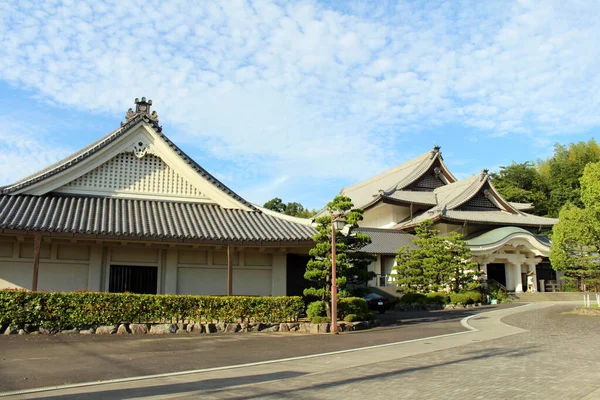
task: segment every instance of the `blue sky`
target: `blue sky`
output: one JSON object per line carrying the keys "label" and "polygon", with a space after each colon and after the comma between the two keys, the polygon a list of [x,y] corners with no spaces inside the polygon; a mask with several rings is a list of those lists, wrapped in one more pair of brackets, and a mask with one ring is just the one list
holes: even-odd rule
{"label": "blue sky", "polygon": [[265,0],[252,2],[138,1],[118,2],[53,1],[35,2],[9,1],[0,2],[0,184],[7,184],[69,154],[119,126],[135,97],[151,98],[165,132],[198,162],[251,202],[261,203],[275,196],[319,208],[343,188],[441,145],[446,162],[457,177],[464,178],[482,169],[550,156],[554,144],[597,138],[600,127],[600,6],[595,1],[379,1],[280,2]]}

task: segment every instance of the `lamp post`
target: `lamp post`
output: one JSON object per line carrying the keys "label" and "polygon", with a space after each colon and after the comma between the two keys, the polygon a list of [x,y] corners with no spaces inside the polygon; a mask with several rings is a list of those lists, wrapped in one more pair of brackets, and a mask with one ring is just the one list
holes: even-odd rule
{"label": "lamp post", "polygon": [[339,217],[343,214],[340,213],[332,215],[332,262],[331,285],[331,334],[338,334],[337,315],[337,273],[336,250],[336,234],[337,230],[341,230],[345,225],[345,221]]}

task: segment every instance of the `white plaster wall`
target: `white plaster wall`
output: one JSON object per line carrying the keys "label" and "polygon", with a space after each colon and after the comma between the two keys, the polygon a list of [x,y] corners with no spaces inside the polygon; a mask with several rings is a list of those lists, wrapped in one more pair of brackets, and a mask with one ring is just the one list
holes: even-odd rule
{"label": "white plaster wall", "polygon": [[226,268],[218,267],[179,267],[177,275],[177,293],[181,294],[202,295],[227,295],[227,272]]}
{"label": "white plaster wall", "polygon": [[[42,243],[40,250],[40,266],[38,278],[38,289],[48,291],[67,291],[88,289],[88,281],[90,253],[90,247],[83,245]],[[7,240],[0,243],[0,288],[22,288],[31,289],[33,273],[33,241],[26,241],[20,242]]]}
{"label": "white plaster wall", "polygon": [[366,211],[365,211],[363,220],[358,224],[362,227],[373,227],[378,228],[391,226],[404,219],[410,215],[410,208],[406,206],[393,205],[389,204],[381,204]]}
{"label": "white plaster wall", "polygon": [[[40,262],[38,281],[38,289],[46,291],[69,291],[87,289],[88,285],[88,264],[67,264],[56,262]],[[33,266],[31,262],[25,261],[0,261],[0,288],[22,288],[31,289],[33,270]]]}

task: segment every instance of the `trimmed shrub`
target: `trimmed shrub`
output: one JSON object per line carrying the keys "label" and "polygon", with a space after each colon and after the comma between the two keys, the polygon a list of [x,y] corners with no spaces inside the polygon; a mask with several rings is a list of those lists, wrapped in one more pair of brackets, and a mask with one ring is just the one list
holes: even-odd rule
{"label": "trimmed shrub", "polygon": [[21,290],[0,290],[0,325],[15,325],[20,326],[27,324],[38,327],[82,327],[128,323],[224,322],[277,322],[296,321],[304,307],[302,298],[298,297],[205,296],[169,295],[156,295],[120,293],[68,292],[32,292]]}
{"label": "trimmed shrub", "polygon": [[402,296],[399,301],[400,304],[411,305],[422,305],[426,304],[427,298],[424,294],[418,293],[407,293]]}
{"label": "trimmed shrub", "polygon": [[315,301],[310,303],[307,308],[306,312],[307,316],[311,322],[314,322],[314,319],[320,317],[326,317],[327,311],[327,306],[325,301],[318,300],[320,301]]}
{"label": "trimmed shrub", "polygon": [[324,316],[316,316],[311,319],[311,323],[317,324],[324,323],[329,323],[330,321],[330,319],[328,317]]}
{"label": "trimmed shrub", "polygon": [[449,297],[447,293],[443,292],[430,292],[432,293],[427,293],[426,298],[426,299],[427,304],[436,304],[443,305],[449,302]]}
{"label": "trimmed shrub", "polygon": [[468,295],[472,302],[473,303],[481,303],[482,299],[482,296],[480,292],[476,291],[469,291],[464,293],[467,295]]}
{"label": "trimmed shrub", "polygon": [[363,314],[368,312],[368,306],[367,301],[361,298],[357,297],[350,297],[346,298],[338,299],[338,317],[343,320],[347,315],[354,314]]}
{"label": "trimmed shrub", "polygon": [[465,306],[471,304],[473,304],[473,301],[470,296],[466,293],[451,293],[450,296],[450,300],[452,304]]}
{"label": "trimmed shrub", "polygon": [[360,314],[348,314],[344,319],[345,322],[368,321],[375,320],[377,315],[376,312],[375,312],[368,311]]}

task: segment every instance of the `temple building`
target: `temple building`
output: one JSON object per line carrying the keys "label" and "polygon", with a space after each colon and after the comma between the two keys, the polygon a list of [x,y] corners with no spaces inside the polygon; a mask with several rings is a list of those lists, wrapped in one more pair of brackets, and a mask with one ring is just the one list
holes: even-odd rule
{"label": "temple building", "polygon": [[[493,186],[487,169],[464,180],[457,180],[444,163],[440,149],[437,145],[432,150],[381,174],[342,190],[341,194],[350,197],[356,207],[364,209],[364,219],[360,225],[360,230],[376,232],[371,247],[378,256],[378,261],[372,267],[379,277],[369,285],[383,287],[393,285],[394,254],[390,250],[395,245],[388,245],[385,251],[378,251],[378,242],[390,244],[390,236],[386,240],[378,238],[396,233],[396,244],[411,242],[415,226],[429,218],[442,235],[457,232],[463,234],[485,277],[506,286],[508,290],[516,292],[546,290],[546,284],[558,278],[548,262],[550,242],[543,233],[551,229],[558,219],[536,216],[526,212],[534,208],[532,204],[507,202]],[[398,236],[397,232],[403,232],[405,236]]]}
{"label": "temple building", "polygon": [[94,291],[223,295],[286,295],[298,275],[303,274],[305,265],[300,265],[312,244],[313,229],[309,220],[284,216],[251,204],[214,177],[166,137],[158,123],[158,114],[150,110],[152,102],[143,98],[135,101],[135,110],[130,108],[119,128],[63,160],[14,183],[0,189],[0,288],[22,288],[55,291],[87,290]]}

